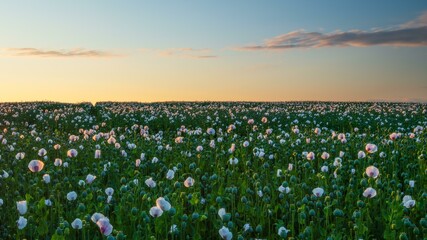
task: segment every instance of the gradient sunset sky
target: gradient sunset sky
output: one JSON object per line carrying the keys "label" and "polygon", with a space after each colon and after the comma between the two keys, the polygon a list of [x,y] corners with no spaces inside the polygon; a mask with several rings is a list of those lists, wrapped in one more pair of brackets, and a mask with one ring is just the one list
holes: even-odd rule
{"label": "gradient sunset sky", "polygon": [[356,1],[276,1],[242,0],[206,1],[202,0],[170,1],[112,1],[102,0],[80,1],[17,1],[0,1],[0,102],[45,100],[66,102],[129,101],[153,102],[158,101],[286,101],[312,100],[329,101],[410,101],[427,102],[427,1],[360,0]]}

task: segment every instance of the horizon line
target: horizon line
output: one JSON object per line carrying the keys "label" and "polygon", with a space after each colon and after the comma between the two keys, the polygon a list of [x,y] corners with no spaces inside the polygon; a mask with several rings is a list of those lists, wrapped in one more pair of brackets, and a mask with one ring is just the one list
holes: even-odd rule
{"label": "horizon line", "polygon": [[239,101],[233,100],[222,100],[220,101],[204,100],[197,101],[199,100],[190,101],[192,100],[177,101],[173,100],[163,101],[154,101],[150,102],[138,101],[112,101],[108,100],[104,101],[95,101],[97,102],[88,101],[68,102],[48,100],[41,100],[29,101],[23,100],[25,101],[14,101],[0,102],[0,105],[4,104],[37,103],[63,104],[76,105],[89,103],[94,106],[97,104],[108,103],[115,103],[124,104],[128,103],[143,104],[151,104],[174,103],[277,103],[338,103],[381,103],[404,104],[427,104],[427,100],[421,101],[408,101],[386,100],[351,100],[347,101],[321,100],[295,100],[273,101],[247,101],[243,100]]}

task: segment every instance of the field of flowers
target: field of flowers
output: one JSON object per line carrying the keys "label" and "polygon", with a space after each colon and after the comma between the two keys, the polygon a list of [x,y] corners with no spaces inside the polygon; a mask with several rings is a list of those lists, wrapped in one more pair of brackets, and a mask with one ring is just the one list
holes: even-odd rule
{"label": "field of flowers", "polygon": [[316,102],[270,103],[126,103],[68,104],[40,102],[36,103],[0,103],[0,239],[298,239],[427,239],[427,104],[383,103],[320,103]]}

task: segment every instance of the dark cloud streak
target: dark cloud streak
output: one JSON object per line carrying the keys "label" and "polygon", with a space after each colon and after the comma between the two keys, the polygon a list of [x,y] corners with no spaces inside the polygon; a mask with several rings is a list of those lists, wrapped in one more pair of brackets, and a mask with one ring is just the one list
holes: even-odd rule
{"label": "dark cloud streak", "polygon": [[427,13],[425,13],[413,21],[403,24],[399,27],[394,29],[383,29],[372,31],[359,31],[335,32],[326,34],[318,32],[309,32],[302,30],[286,33],[266,40],[263,44],[255,45],[250,45],[236,48],[236,50],[254,51],[259,50],[284,50],[298,48],[310,48],[333,47],[354,47],[383,46],[414,47],[427,46]]}
{"label": "dark cloud streak", "polygon": [[201,55],[197,56],[193,56],[194,58],[207,59],[212,58],[216,58],[219,56],[211,55]]}
{"label": "dark cloud streak", "polygon": [[74,58],[78,57],[85,58],[106,58],[117,57],[117,55],[107,52],[95,50],[78,49],[66,50],[46,50],[35,48],[7,48],[6,51],[7,52],[14,56],[44,57],[47,58],[53,57],[54,58]]}

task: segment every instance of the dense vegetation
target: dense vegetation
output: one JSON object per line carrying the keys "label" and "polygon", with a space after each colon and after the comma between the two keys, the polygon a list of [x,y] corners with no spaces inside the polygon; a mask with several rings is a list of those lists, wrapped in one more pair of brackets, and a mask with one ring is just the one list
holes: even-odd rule
{"label": "dense vegetation", "polygon": [[0,103],[0,239],[261,239],[427,239],[427,105],[403,103],[339,103],[307,102],[277,103],[180,103],[98,103],[66,104],[47,102],[32,103]]}

